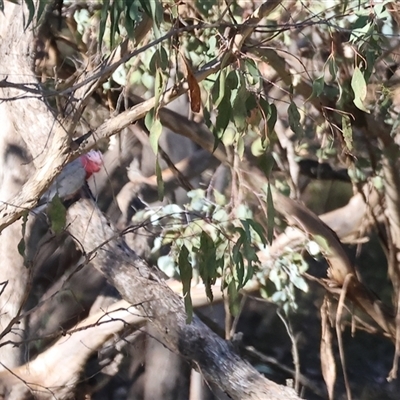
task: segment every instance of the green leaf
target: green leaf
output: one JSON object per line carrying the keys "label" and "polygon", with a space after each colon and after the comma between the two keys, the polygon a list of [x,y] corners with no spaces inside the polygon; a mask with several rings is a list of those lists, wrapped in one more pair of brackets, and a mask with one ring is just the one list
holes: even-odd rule
{"label": "green leaf", "polygon": [[38,7],[36,15],[36,23],[38,23],[45,10],[48,3],[47,1],[43,0],[39,0],[38,5]]}
{"label": "green leaf", "polygon": [[324,77],[323,75],[313,81],[312,92],[310,98],[317,98],[322,94],[325,84]]}
{"label": "green leaf", "polygon": [[[266,152],[265,155],[266,156],[262,158],[262,162],[260,165],[260,167],[263,171],[266,177],[269,178],[271,174],[273,168],[275,164],[275,160],[271,152]],[[265,194],[267,191],[268,190],[265,190]]]}
{"label": "green leaf", "polygon": [[268,129],[268,133],[270,136],[274,130],[277,119],[277,109],[275,105],[276,104],[270,104],[270,116],[268,119],[267,125]]}
{"label": "green leaf", "polygon": [[33,0],[24,0],[28,8],[28,19],[24,25],[24,29],[28,29],[27,28],[33,20],[35,12],[35,8]]}
{"label": "green leaf", "polygon": [[161,68],[162,71],[166,71],[168,69],[169,65],[169,58],[167,53],[164,47],[160,45],[159,45],[156,50],[153,54],[150,60],[149,65],[149,69],[152,74],[155,74],[157,70]]}
{"label": "green leaf", "polygon": [[353,101],[357,108],[367,113],[369,113],[369,112],[365,107],[363,103],[366,97],[367,93],[367,85],[363,74],[360,69],[356,67],[353,74],[351,82],[351,86],[353,90],[354,94],[354,99]]}
{"label": "green leaf", "polygon": [[307,291],[308,293],[308,286],[304,278],[298,275],[293,275],[295,276],[291,276],[290,280],[298,289],[306,293]]}
{"label": "green leaf", "polygon": [[152,19],[153,23],[153,28],[155,36],[156,40],[157,39],[161,36],[161,32],[160,28],[161,24],[163,21],[163,8],[159,0],[139,0],[142,7],[149,17]]}
{"label": "green leaf", "polygon": [[267,235],[268,241],[271,245],[272,244],[273,238],[274,228],[275,210],[273,202],[272,192],[271,190],[271,186],[268,182],[267,189]]}
{"label": "green leaf", "polygon": [[244,280],[244,275],[245,269],[244,264],[244,260],[242,252],[243,246],[246,241],[246,235],[245,231],[241,228],[235,228],[235,231],[239,233],[240,235],[238,239],[232,249],[232,261],[235,267],[234,271],[235,271],[238,282],[238,287],[242,287]]}
{"label": "green leaf", "polygon": [[125,25],[124,25],[127,32],[128,36],[131,40],[134,40],[135,36],[135,23],[128,15],[130,14],[126,13],[125,16]]}
{"label": "green leaf", "polygon": [[214,107],[218,108],[221,102],[228,96],[230,96],[230,90],[229,93],[226,93],[226,89],[229,88],[226,84],[226,70],[224,69],[222,70],[221,70],[217,77],[212,90],[212,96],[214,103]]}
{"label": "green leaf", "polygon": [[243,227],[244,227],[245,237],[248,242],[251,242],[252,240],[250,226],[249,219],[241,219],[240,221]]}
{"label": "green leaf", "polygon": [[288,115],[289,125],[293,132],[300,136],[304,136],[304,131],[301,123],[301,119],[300,114],[296,105],[292,100],[288,108]]}
{"label": "green leaf", "polygon": [[111,6],[109,13],[110,17],[110,47],[113,48],[115,39],[117,32],[118,34],[120,33],[119,28],[119,20],[124,8],[123,1],[121,0],[114,0],[114,1]]}
{"label": "green leaf", "polygon": [[347,146],[348,150],[352,150],[353,148],[353,135],[350,117],[348,115],[344,114],[342,116],[342,129],[343,137]]}
{"label": "green leaf", "polygon": [[248,96],[245,103],[246,113],[248,117],[250,116],[252,111],[256,109],[257,109],[258,106],[256,97],[254,93],[248,93]]}
{"label": "green leaf", "polygon": [[229,306],[232,316],[236,316],[239,314],[240,308],[239,295],[238,290],[236,286],[234,278],[229,282],[228,286]]}
{"label": "green leaf", "polygon": [[270,116],[271,110],[270,104],[269,104],[267,100],[266,100],[262,97],[259,98],[259,103],[262,113],[262,115],[263,119],[268,120]]}
{"label": "green leaf", "polygon": [[260,83],[261,75],[259,70],[254,60],[248,58],[246,59],[245,60],[245,65],[248,73],[251,77],[253,81],[254,82],[249,82],[252,84],[258,84]]}
{"label": "green leaf", "polygon": [[25,259],[26,244],[25,241],[26,226],[27,224],[29,212],[25,212],[22,216],[22,226],[21,231],[22,229],[22,236],[20,242],[19,242],[17,247],[18,249],[18,253]]}
{"label": "green leaf", "polygon": [[[230,121],[231,116],[232,112],[232,108],[230,100],[230,96],[225,95],[224,99],[221,102],[218,108],[218,114],[216,118],[215,126],[213,130],[214,137],[218,140],[221,139]],[[216,145],[218,145],[219,141],[216,141]]]}
{"label": "green leaf", "polygon": [[244,280],[244,275],[245,271],[243,255],[241,250],[242,250],[243,245],[246,241],[246,236],[244,231],[240,228],[238,228],[234,229],[240,233],[240,237],[239,238],[236,242],[232,249],[232,258],[235,268],[236,275],[238,282],[238,287],[242,287]]}
{"label": "green leaf", "polygon": [[139,20],[139,16],[140,14],[138,5],[134,0],[130,3],[132,4],[127,4],[127,8],[128,6],[129,8],[127,11],[127,13],[131,21],[137,21]]}
{"label": "green leaf", "polygon": [[109,9],[110,5],[110,0],[103,0],[103,3],[100,16],[99,29],[99,44],[101,47],[101,43],[103,39],[106,27],[108,14]]}
{"label": "green leaf", "polygon": [[163,85],[164,85],[162,72],[160,68],[157,68],[155,79],[155,83],[154,87],[155,93],[155,100],[154,109],[156,110],[156,114],[158,114],[159,104],[163,90]]}
{"label": "green leaf", "polygon": [[169,67],[169,58],[167,52],[163,46],[160,46],[158,50],[159,52],[160,64],[160,68],[164,71],[166,71]]}
{"label": "green leaf", "polygon": [[150,131],[155,119],[155,112],[153,107],[145,116],[144,122],[147,129]]}
{"label": "green leaf", "polygon": [[239,87],[239,72],[235,70],[231,70],[226,77],[225,84],[229,89],[233,90]]}
{"label": "green leaf", "polygon": [[267,242],[264,234],[264,230],[261,224],[251,219],[246,219],[247,222],[257,234],[259,237],[264,246],[266,246]]}
{"label": "green leaf", "polygon": [[66,209],[58,195],[56,194],[50,203],[48,209],[48,216],[50,220],[52,229],[55,234],[62,232],[65,227],[66,223]]}
{"label": "green leaf", "polygon": [[150,130],[149,137],[149,141],[152,149],[155,155],[159,154],[158,153],[158,144],[162,131],[162,125],[159,119],[155,119],[152,124]]}
{"label": "green leaf", "polygon": [[241,135],[237,140],[236,145],[236,152],[239,157],[240,160],[244,159],[243,158],[245,147],[244,139]]}
{"label": "green leaf", "polygon": [[185,245],[183,245],[180,250],[178,261],[179,271],[182,282],[183,288],[183,293],[185,308],[187,315],[186,323],[189,324],[191,323],[193,315],[193,309],[191,295],[190,293],[191,289],[191,282],[193,274],[193,270],[190,262],[189,261],[189,252]]}
{"label": "green leaf", "polygon": [[206,294],[208,298],[212,301],[213,298],[212,287],[211,287],[215,282],[217,275],[216,249],[214,242],[210,236],[203,230],[200,237],[200,247],[198,255],[199,274],[202,279],[206,289]]}
{"label": "green leaf", "polygon": [[244,132],[247,127],[247,111],[245,106],[244,106],[248,97],[249,93],[246,87],[246,83],[243,75],[241,73],[240,78],[240,83],[238,89],[232,91],[231,100],[233,121],[236,127],[239,132]]}
{"label": "green leaf", "polygon": [[270,135],[273,133],[274,129],[277,119],[277,110],[275,104],[269,104],[263,97],[259,97],[259,106],[262,117],[265,121],[264,123],[264,127],[262,135],[262,146],[267,147],[269,140]]}
{"label": "green leaf", "polygon": [[160,166],[158,160],[158,156],[156,159],[156,165],[155,169],[157,181],[157,185],[158,197],[159,201],[162,201],[164,197],[164,193],[165,189],[164,182],[162,176],[162,170]]}
{"label": "green leaf", "polygon": [[331,253],[328,241],[327,242],[326,238],[320,235],[313,235],[313,240],[317,243],[321,250],[321,253],[324,255],[330,255]]}

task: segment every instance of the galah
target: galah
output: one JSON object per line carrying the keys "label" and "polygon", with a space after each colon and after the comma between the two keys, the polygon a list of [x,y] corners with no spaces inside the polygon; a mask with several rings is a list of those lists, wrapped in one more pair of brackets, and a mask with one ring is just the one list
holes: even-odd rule
{"label": "galah", "polygon": [[81,155],[80,157],[66,165],[45,194],[41,198],[39,205],[50,202],[54,197],[56,193],[61,200],[69,198],[82,188],[88,178],[94,173],[99,172],[103,164],[103,160],[101,152],[93,150],[85,154]]}

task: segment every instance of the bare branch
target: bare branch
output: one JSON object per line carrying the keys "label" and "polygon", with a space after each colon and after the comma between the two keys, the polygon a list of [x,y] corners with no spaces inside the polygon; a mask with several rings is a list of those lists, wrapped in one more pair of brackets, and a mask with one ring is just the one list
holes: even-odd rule
{"label": "bare branch", "polygon": [[196,316],[191,324],[187,324],[182,299],[175,295],[153,270],[130,249],[121,238],[110,241],[106,241],[116,234],[92,201],[83,199],[72,205],[68,211],[69,230],[83,245],[88,252],[92,249],[96,249],[96,255],[92,261],[95,267],[105,275],[111,284],[115,286],[125,299],[139,308],[157,327],[168,346],[193,362],[199,368],[206,379],[214,382],[233,398],[238,399],[279,399],[283,397],[288,399],[297,397],[291,390],[282,387],[263,378],[236,354],[229,344],[210,331]]}

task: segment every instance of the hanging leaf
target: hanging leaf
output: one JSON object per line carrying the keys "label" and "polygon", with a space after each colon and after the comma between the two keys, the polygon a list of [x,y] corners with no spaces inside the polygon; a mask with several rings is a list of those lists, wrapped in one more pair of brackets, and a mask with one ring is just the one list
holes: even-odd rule
{"label": "hanging leaf", "polygon": [[162,72],[160,68],[157,68],[156,72],[154,88],[155,93],[154,98],[155,96],[154,104],[154,108],[156,111],[156,115],[158,115],[158,110],[160,105],[160,101],[163,90],[164,82],[163,83],[164,80]]}
{"label": "hanging leaf", "polygon": [[162,176],[162,170],[160,166],[158,160],[158,156],[156,159],[156,165],[155,169],[157,181],[158,200],[161,201],[163,200],[164,196],[165,187],[164,182]]}
{"label": "hanging leaf", "polygon": [[308,292],[308,286],[304,278],[301,276],[297,274],[295,275],[291,275],[290,280],[296,288],[306,293]]}
{"label": "hanging leaf", "polygon": [[101,45],[104,35],[106,27],[108,15],[108,13],[110,6],[110,0],[103,0],[103,3],[100,15],[99,30],[99,37],[98,42],[99,40],[99,45]]}
{"label": "hanging leaf", "polygon": [[276,104],[270,104],[270,115],[267,122],[268,132],[269,136],[270,135],[273,133],[277,119],[277,109],[275,105]]}
{"label": "hanging leaf", "polygon": [[163,20],[163,8],[159,0],[139,0],[142,7],[148,16],[151,18],[153,22],[153,27],[156,40],[157,39],[161,36],[161,32],[160,27]]}
{"label": "hanging leaf", "polygon": [[[239,84],[239,72],[236,70],[231,70],[226,76],[225,83],[225,87],[226,87],[232,90],[238,88]],[[224,73],[226,73],[226,71],[224,68]]]}
{"label": "hanging leaf", "polygon": [[162,131],[162,125],[159,119],[155,119],[152,124],[150,130],[149,137],[149,141],[152,149],[155,155],[159,154],[158,153],[158,144]]}
{"label": "hanging leaf", "polygon": [[48,207],[48,216],[50,220],[52,229],[55,234],[61,233],[64,229],[66,225],[66,209],[58,195],[56,194],[53,198],[51,202]]}
{"label": "hanging leaf", "polygon": [[159,65],[162,70],[165,71],[169,68],[169,58],[167,52],[163,46],[161,46],[158,48],[159,56]]}
{"label": "hanging leaf", "polygon": [[236,152],[240,160],[244,159],[243,158],[245,147],[244,139],[241,135],[240,137],[238,137],[236,144]]}
{"label": "hanging leaf", "polygon": [[183,289],[183,294],[185,309],[187,316],[186,323],[189,324],[191,323],[193,315],[193,309],[191,296],[190,292],[191,288],[191,284],[193,272],[191,264],[189,261],[189,252],[186,246],[184,244],[180,250],[178,261],[179,271],[182,283]]}
{"label": "hanging leaf", "polygon": [[244,243],[245,243],[246,239],[245,233],[244,233],[243,229],[239,228],[234,229],[241,234],[239,238],[236,242],[232,249],[232,259],[235,266],[236,277],[238,281],[238,287],[242,287],[244,280],[245,271],[243,255],[241,251]]}
{"label": "hanging leaf", "polygon": [[129,13],[125,13],[125,23],[124,25],[127,32],[128,36],[131,40],[134,40],[135,38],[135,22],[129,17]]}
{"label": "hanging leaf", "polygon": [[27,28],[33,20],[35,12],[35,8],[33,0],[24,0],[28,8],[28,19],[24,25],[24,29],[28,29]]}
{"label": "hanging leaf", "polygon": [[239,294],[234,279],[232,279],[228,285],[229,306],[230,312],[232,316],[237,316],[239,313],[240,309]]}
{"label": "hanging leaf", "polygon": [[259,108],[261,115],[264,120],[264,128],[262,131],[262,144],[265,148],[269,141],[269,135],[273,132],[277,117],[276,107],[272,103],[271,105],[262,97],[258,98]]}
{"label": "hanging leaf", "polygon": [[267,189],[267,238],[269,243],[272,244],[273,238],[274,228],[275,210],[273,202],[272,192],[271,190],[271,186],[268,182]]}
{"label": "hanging leaf", "polygon": [[357,108],[367,113],[369,113],[369,112],[365,107],[363,103],[366,97],[367,93],[367,85],[364,77],[362,72],[361,71],[358,67],[356,67],[353,74],[351,82],[351,86],[353,90],[354,94],[354,99],[353,101]]}
{"label": "hanging leaf", "polygon": [[216,250],[214,242],[210,236],[203,230],[200,237],[200,246],[198,256],[199,274],[202,279],[205,286],[206,292],[207,297],[212,301],[213,297],[212,286],[215,282],[217,275]]}
{"label": "hanging leaf", "polygon": [[310,97],[311,98],[318,98],[322,93],[324,89],[325,83],[324,76],[321,76],[315,80],[314,81],[312,87],[312,93]]}
{"label": "hanging leaf", "polygon": [[153,54],[150,60],[149,65],[149,70],[151,74],[155,74],[157,70],[161,68],[162,71],[166,71],[169,67],[169,60],[168,55],[164,47],[160,45],[159,45],[156,50]]}
{"label": "hanging leaf", "polygon": [[219,105],[218,109],[218,114],[216,118],[215,126],[213,130],[214,137],[216,138],[216,147],[219,143],[217,140],[221,139],[230,121],[231,116],[232,112],[232,108],[230,100],[230,96],[225,96]]}
{"label": "hanging leaf", "polygon": [[353,135],[350,117],[348,115],[344,114],[342,116],[342,131],[344,140],[349,151],[353,149]]}
{"label": "hanging leaf", "polygon": [[113,48],[115,44],[115,40],[116,34],[120,34],[119,26],[120,18],[124,10],[124,0],[114,0],[112,4],[109,12],[110,20],[110,47]]}
{"label": "hanging leaf", "polygon": [[180,53],[185,67],[185,77],[188,83],[189,89],[189,101],[192,111],[196,113],[200,112],[201,106],[201,93],[199,84],[196,79],[186,58],[182,53]]}
{"label": "hanging leaf", "polygon": [[252,219],[246,219],[247,222],[257,234],[259,237],[264,246],[267,244],[264,232],[264,230],[261,224],[257,222]]}
{"label": "hanging leaf", "polygon": [[215,107],[218,108],[221,102],[229,96],[230,96],[230,90],[229,89],[229,94],[225,92],[227,91],[225,90],[230,88],[226,83],[226,70],[224,69],[222,70],[221,70],[217,77],[211,92]]}
{"label": "hanging leaf", "polygon": [[300,114],[296,105],[292,100],[288,108],[288,113],[289,125],[293,132],[300,136],[304,136],[304,131],[301,123],[301,119]]}
{"label": "hanging leaf", "polygon": [[146,128],[150,131],[155,119],[155,112],[153,107],[145,116],[144,121]]}
{"label": "hanging leaf", "polygon": [[247,58],[245,61],[246,70],[251,77],[252,79],[253,80],[249,82],[254,85],[259,85],[261,81],[261,75],[259,70],[254,60]]}
{"label": "hanging leaf", "polygon": [[20,242],[19,242],[17,247],[18,249],[18,253],[25,259],[26,244],[25,241],[26,227],[29,213],[27,212],[25,212],[22,216],[22,226],[21,230],[22,236]]}
{"label": "hanging leaf", "polygon": [[36,14],[36,23],[38,23],[45,10],[48,3],[45,1],[39,1],[38,4],[38,8]]}
{"label": "hanging leaf", "polygon": [[244,78],[243,74],[240,74],[239,87],[232,91],[231,101],[233,121],[239,133],[241,133],[245,131],[247,127],[247,111],[244,106],[248,97],[249,93],[246,86],[246,82]]}

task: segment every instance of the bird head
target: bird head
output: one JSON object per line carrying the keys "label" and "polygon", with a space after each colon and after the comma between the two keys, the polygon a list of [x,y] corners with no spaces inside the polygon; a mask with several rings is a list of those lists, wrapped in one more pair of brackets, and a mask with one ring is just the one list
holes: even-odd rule
{"label": "bird head", "polygon": [[87,179],[94,173],[99,172],[103,164],[103,159],[102,154],[100,151],[92,150],[85,154],[80,157],[80,159],[82,164],[86,172],[86,179]]}

